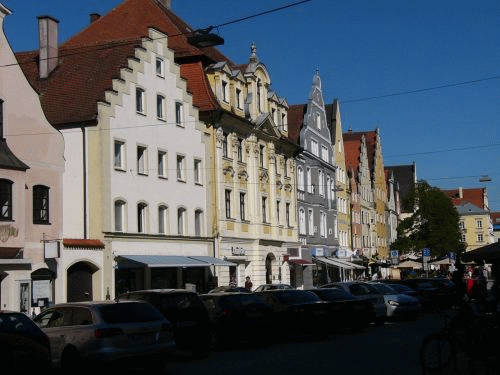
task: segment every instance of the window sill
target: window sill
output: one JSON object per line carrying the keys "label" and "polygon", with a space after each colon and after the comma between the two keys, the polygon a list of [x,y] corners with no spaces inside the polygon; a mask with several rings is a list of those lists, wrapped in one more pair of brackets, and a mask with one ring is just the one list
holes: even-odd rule
{"label": "window sill", "polygon": [[5,222],[3,223],[8,222],[14,222],[16,221],[11,218],[0,218],[0,222]]}
{"label": "window sill", "polygon": [[118,172],[126,172],[126,170],[124,168],[120,167],[115,167],[114,170]]}
{"label": "window sill", "polygon": [[34,220],[33,224],[36,225],[51,225],[51,223],[49,222],[35,222]]}
{"label": "window sill", "polygon": [[184,179],[177,179],[177,182],[184,183],[186,183],[186,180]]}
{"label": "window sill", "polygon": [[195,185],[198,186],[203,186],[203,183],[199,182],[195,182]]}
{"label": "window sill", "polygon": [[176,123],[176,126],[182,128],[184,128],[185,127],[183,123]]}
{"label": "window sill", "polygon": [[165,79],[165,78],[164,74],[158,74],[157,72],[156,76],[159,78]]}
{"label": "window sill", "polygon": [[164,122],[165,124],[167,121],[167,119],[163,117],[157,117],[157,120],[160,121]]}
{"label": "window sill", "polygon": [[146,173],[142,172],[138,172],[137,175],[142,176],[148,177],[147,176],[149,175]]}
{"label": "window sill", "polygon": [[136,111],[136,114],[143,116],[146,116],[146,113],[144,112]]}
{"label": "window sill", "polygon": [[162,180],[168,180],[168,177],[166,176],[158,175],[158,178]]}

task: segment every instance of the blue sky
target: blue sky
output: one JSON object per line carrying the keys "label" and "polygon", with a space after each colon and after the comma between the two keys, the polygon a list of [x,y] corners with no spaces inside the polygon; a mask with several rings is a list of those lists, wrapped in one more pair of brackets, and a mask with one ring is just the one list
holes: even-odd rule
{"label": "blue sky", "polygon": [[[256,42],[258,56],[270,71],[273,89],[291,104],[306,103],[314,71],[319,70],[322,79],[325,102],[330,103],[336,98],[340,99],[343,130],[365,131],[380,127],[385,165],[416,164],[418,177],[427,180],[431,185],[443,188],[487,187],[492,211],[500,211],[500,140],[498,124],[500,120],[500,79],[488,79],[500,75],[500,2],[487,0],[476,3],[465,1],[352,0],[348,1],[313,0],[284,10],[219,28],[218,32],[226,41],[221,49],[233,62],[242,63],[248,60],[251,42]],[[5,20],[4,28],[14,51],[30,50],[38,48],[36,16],[48,14],[60,20],[60,42],[64,41],[87,25],[90,12],[105,14],[123,0],[82,0],[78,1],[48,0],[0,0],[14,13]],[[172,0],[172,9],[195,29],[217,25],[296,2],[297,0],[208,1],[204,0]],[[355,101],[360,99],[485,79],[481,82],[376,99]],[[489,175],[493,181],[486,183],[478,182],[481,175]]]}

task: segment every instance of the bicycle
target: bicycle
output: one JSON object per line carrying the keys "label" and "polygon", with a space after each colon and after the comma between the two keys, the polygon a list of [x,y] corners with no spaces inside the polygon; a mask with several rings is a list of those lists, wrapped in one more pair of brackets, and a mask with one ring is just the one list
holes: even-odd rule
{"label": "bicycle", "polygon": [[496,322],[496,314],[492,313],[480,313],[477,308],[479,306],[474,302],[463,304],[458,307],[458,312],[454,317],[446,316],[444,327],[438,332],[430,334],[424,338],[419,355],[422,368],[425,372],[433,372],[442,371],[452,364],[454,364],[456,373],[458,365],[458,354],[464,354],[463,358],[467,359],[469,369],[473,372],[477,366],[478,360],[482,359],[487,364],[488,360],[494,357],[494,351],[495,345],[490,345],[498,340],[498,328]]}

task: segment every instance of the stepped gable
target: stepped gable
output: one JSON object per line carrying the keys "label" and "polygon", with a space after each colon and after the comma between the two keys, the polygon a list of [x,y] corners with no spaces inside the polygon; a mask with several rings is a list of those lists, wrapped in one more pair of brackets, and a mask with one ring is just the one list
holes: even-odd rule
{"label": "stepped gable", "polygon": [[375,154],[375,149],[377,138],[376,131],[360,132],[355,132],[349,131],[343,134],[344,142],[349,141],[354,141],[361,142],[361,139],[364,135],[366,144],[368,160],[371,171],[373,171],[374,166]]}
{"label": "stepped gable", "polygon": [[346,140],[344,137],[344,149],[345,161],[346,169],[348,170],[352,168],[355,176],[357,176],[359,169],[360,159],[361,139],[357,140]]}

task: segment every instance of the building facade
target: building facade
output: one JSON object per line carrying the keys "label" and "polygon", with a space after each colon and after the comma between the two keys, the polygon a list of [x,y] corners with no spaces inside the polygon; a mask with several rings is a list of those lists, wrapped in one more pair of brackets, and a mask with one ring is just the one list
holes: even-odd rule
{"label": "building facade", "polygon": [[64,170],[64,144],[62,135],[50,125],[43,112],[38,95],[32,88],[21,70],[5,36],[3,24],[5,18],[12,12],[0,3],[0,43],[2,50],[0,56],[0,63],[3,67],[0,71],[0,193],[2,206],[0,220],[0,309],[13,310],[31,314],[54,302],[54,283],[57,275],[51,258],[58,253],[57,241],[62,237],[62,177]]}

